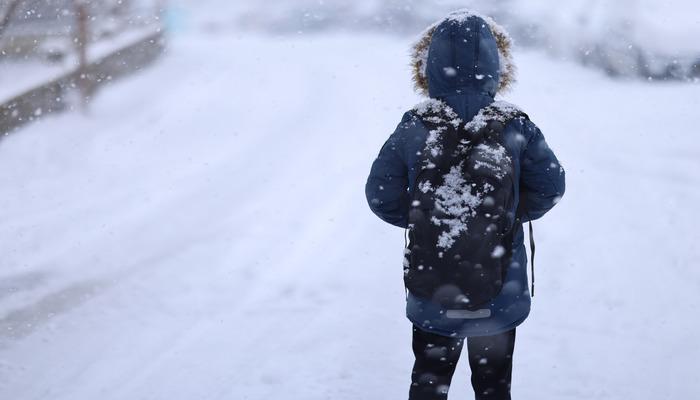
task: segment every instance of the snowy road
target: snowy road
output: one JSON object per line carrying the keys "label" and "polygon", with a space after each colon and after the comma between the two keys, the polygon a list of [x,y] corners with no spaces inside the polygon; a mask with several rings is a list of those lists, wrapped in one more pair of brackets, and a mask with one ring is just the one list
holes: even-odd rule
{"label": "snowy road", "polygon": [[[0,398],[29,400],[204,399],[379,399],[406,398],[411,363],[409,322],[404,318],[401,259],[403,232],[379,222],[365,206],[363,186],[371,161],[404,112],[418,100],[411,90],[405,40],[373,36],[300,37],[295,39],[195,36],[174,39],[168,55],[152,68],[99,94],[89,116],[69,115],[48,118],[0,142]],[[700,125],[700,88],[696,85],[613,82],[595,72],[525,52],[518,55],[521,83],[508,99],[521,105],[542,129],[567,169],[568,191],[563,202],[535,227],[538,241],[538,286],[532,316],[518,332],[513,391],[515,399],[678,399],[700,394],[696,368],[700,277],[695,209],[700,200],[700,142],[693,131]],[[471,398],[466,364],[461,363],[450,398]]]}

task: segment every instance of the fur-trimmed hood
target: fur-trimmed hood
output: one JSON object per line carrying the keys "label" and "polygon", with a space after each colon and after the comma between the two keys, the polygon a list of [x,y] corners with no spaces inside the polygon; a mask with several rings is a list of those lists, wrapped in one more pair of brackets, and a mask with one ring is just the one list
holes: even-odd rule
{"label": "fur-trimmed hood", "polygon": [[411,49],[411,60],[415,89],[421,94],[432,97],[443,97],[473,91],[487,93],[492,97],[499,93],[505,93],[515,83],[515,68],[511,54],[512,40],[505,30],[492,19],[467,10],[458,10],[433,24],[422,33]]}

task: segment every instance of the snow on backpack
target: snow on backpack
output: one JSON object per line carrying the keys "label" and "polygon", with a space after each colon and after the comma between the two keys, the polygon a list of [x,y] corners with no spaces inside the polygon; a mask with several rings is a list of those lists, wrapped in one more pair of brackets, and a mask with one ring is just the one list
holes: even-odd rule
{"label": "snow on backpack", "polygon": [[502,134],[506,125],[515,118],[528,118],[525,114],[514,106],[504,102],[496,102],[484,108],[466,125],[445,103],[432,99],[417,106],[413,111],[429,131],[424,151],[420,155],[418,172],[411,196],[409,215],[409,243],[404,266],[404,279],[407,289],[416,296],[432,300],[449,309],[477,310],[493,300],[501,291],[512,254],[512,246],[516,217],[513,210],[515,173],[513,162],[503,144]]}

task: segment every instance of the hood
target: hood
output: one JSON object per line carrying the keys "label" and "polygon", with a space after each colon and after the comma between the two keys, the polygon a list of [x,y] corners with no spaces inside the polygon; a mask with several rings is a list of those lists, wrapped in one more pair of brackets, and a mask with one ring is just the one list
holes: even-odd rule
{"label": "hood", "polygon": [[412,49],[412,63],[415,87],[421,94],[446,101],[463,119],[470,120],[479,110],[492,102],[496,94],[506,92],[515,81],[515,69],[511,56],[512,41],[504,29],[491,19],[466,10],[458,10],[432,25],[422,33]]}

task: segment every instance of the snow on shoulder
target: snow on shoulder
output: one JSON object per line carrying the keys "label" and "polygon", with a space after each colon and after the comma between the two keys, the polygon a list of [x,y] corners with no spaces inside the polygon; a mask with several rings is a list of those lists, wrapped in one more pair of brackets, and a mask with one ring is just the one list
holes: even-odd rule
{"label": "snow on shoulder", "polygon": [[442,152],[441,136],[448,129],[448,125],[452,125],[455,129],[462,125],[462,121],[458,116],[456,112],[445,103],[439,100],[431,98],[424,101],[415,106],[413,111],[424,120],[435,124],[436,128],[429,131],[428,137],[427,137],[425,150],[434,157],[438,157]]}

